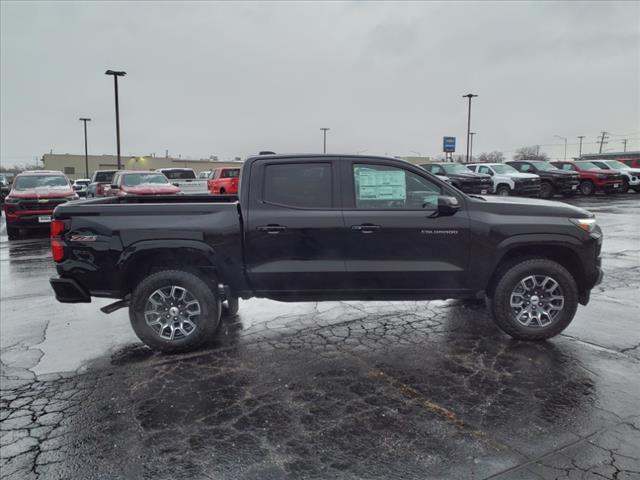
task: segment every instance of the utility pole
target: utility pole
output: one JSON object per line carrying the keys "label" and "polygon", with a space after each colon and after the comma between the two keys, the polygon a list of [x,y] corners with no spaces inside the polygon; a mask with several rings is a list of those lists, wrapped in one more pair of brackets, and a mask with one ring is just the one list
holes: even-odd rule
{"label": "utility pole", "polygon": [[327,154],[326,153],[326,139],[327,131],[331,129],[327,127],[323,127],[319,129],[322,131],[323,131],[323,153]]}
{"label": "utility pole", "polygon": [[87,122],[92,120],[89,118],[80,118],[78,119],[84,123],[84,132],[85,154],[85,178],[89,178],[88,156],[87,132]]}
{"label": "utility pole", "polygon": [[568,138],[557,135],[554,135],[554,137],[561,139],[564,141],[564,159],[566,162],[567,144],[567,139]]}
{"label": "utility pole", "polygon": [[121,161],[120,138],[119,109],[118,88],[118,77],[127,75],[125,71],[119,71],[108,70],[104,73],[107,75],[112,75],[114,79],[115,106],[116,120],[117,151],[117,169],[120,170],[121,168]]}
{"label": "utility pole", "polygon": [[603,145],[607,143],[609,143],[604,140],[608,138],[606,130],[600,133],[602,134],[601,135],[600,142],[599,153],[602,153]]}
{"label": "utility pole", "polygon": [[[476,132],[469,132],[470,138],[470,142],[469,157],[472,162],[473,160],[473,138],[475,134],[476,136]],[[469,161],[468,159],[467,162]]]}
{"label": "utility pole", "polygon": [[471,102],[472,98],[477,97],[479,96],[475,94],[468,93],[468,94],[461,96],[464,98],[468,98],[468,123],[467,132],[466,155],[466,163],[470,162],[469,161],[470,136],[470,130],[471,108]]}
{"label": "utility pole", "polygon": [[579,140],[579,158],[581,158],[582,154],[582,149],[583,139],[586,137],[582,135],[577,137]]}
{"label": "utility pole", "polygon": [[622,140],[624,150],[622,151],[626,152],[628,139],[622,139],[621,142]]}
{"label": "utility pole", "polygon": [[536,159],[539,159],[540,145],[536,145]]}

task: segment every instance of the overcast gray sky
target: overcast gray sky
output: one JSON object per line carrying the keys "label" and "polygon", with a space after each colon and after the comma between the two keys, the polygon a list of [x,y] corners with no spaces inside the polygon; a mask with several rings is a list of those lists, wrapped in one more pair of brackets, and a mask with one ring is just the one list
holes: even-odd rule
{"label": "overcast gray sky", "polygon": [[[336,3],[106,2],[1,2],[1,159],[3,166],[30,161],[52,149],[57,153],[83,153],[81,116],[89,116],[89,153],[115,153],[115,129],[112,78],[104,75],[105,69],[123,69],[128,75],[119,83],[123,154],[164,154],[165,148],[174,156],[233,158],[266,149],[282,152],[312,152],[322,150],[321,127],[329,127],[328,152],[353,152],[438,155],[443,135],[458,136],[458,151],[464,152],[467,109],[463,93],[478,93],[472,108],[472,130],[477,132],[473,152],[500,150],[510,153],[521,145],[560,143],[554,134],[569,137],[569,155],[577,153],[577,135],[586,135],[585,151],[595,151],[594,141],[602,129],[614,134],[606,148],[621,149],[620,138],[631,138],[627,149],[640,150],[640,2],[560,2]],[[554,157],[562,155],[562,147],[543,146]]]}

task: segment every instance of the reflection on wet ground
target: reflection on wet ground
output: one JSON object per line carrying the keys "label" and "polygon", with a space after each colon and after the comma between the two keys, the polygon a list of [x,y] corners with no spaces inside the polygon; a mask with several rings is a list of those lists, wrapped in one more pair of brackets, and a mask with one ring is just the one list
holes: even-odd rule
{"label": "reflection on wet ground", "polygon": [[[2,478],[458,478],[638,478],[640,470],[640,332],[635,292],[640,285],[638,231],[634,221],[640,208],[629,200],[596,199],[574,200],[595,212],[605,231],[604,264],[607,276],[587,308],[582,307],[566,334],[544,343],[514,342],[496,329],[482,306],[456,302],[334,302],[314,304],[286,304],[256,299],[241,303],[240,316],[224,320],[220,337],[197,353],[167,356],[153,353],[119,329],[126,324],[126,314],[104,317],[93,303],[77,311],[49,303],[43,283],[51,272],[44,239],[29,247],[2,242],[2,328],[2,373],[1,412]],[[111,343],[96,343],[93,357],[86,355],[71,332],[56,324],[91,325],[83,335],[117,339]],[[62,365],[64,357],[93,358],[71,371],[47,371],[43,365]],[[22,298],[32,291],[43,300]],[[9,271],[13,285],[3,285]],[[24,322],[22,329],[13,328],[16,321]]]}

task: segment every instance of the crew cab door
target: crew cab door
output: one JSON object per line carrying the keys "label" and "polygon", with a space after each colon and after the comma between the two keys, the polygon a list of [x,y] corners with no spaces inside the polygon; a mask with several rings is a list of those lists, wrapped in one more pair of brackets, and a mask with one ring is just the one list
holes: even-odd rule
{"label": "crew cab door", "polygon": [[344,225],[339,204],[337,175],[332,158],[323,158],[267,159],[255,162],[251,169],[249,200],[250,204],[245,219],[245,259],[248,279],[253,289],[259,294],[297,292],[340,289],[345,276],[344,251]]}
{"label": "crew cab door", "polygon": [[[379,291],[403,293],[411,291],[429,293],[465,290],[467,265],[469,256],[469,230],[467,213],[461,196],[446,189],[420,172],[419,168],[390,165],[383,160],[369,159],[345,160],[341,163],[342,173],[343,210],[346,234],[346,265],[349,288],[355,290]],[[437,216],[438,196],[442,194],[456,196],[463,207],[452,216]]]}

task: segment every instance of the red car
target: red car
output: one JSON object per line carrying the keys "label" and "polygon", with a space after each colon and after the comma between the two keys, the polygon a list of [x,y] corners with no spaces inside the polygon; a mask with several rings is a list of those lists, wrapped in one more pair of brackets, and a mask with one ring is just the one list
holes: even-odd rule
{"label": "red car", "polygon": [[35,170],[20,173],[15,178],[11,189],[5,200],[4,206],[7,228],[7,235],[10,240],[18,238],[22,229],[49,228],[52,213],[56,206],[69,200],[74,200],[79,198],[73,189],[67,177],[61,171]]}
{"label": "red car", "polygon": [[240,174],[240,168],[234,168],[222,167],[214,170],[208,182],[208,189],[211,194],[238,194],[238,189]]}
{"label": "red car", "polygon": [[606,193],[614,193],[622,191],[623,181],[623,177],[621,173],[616,170],[607,170],[601,169],[589,161],[582,161],[578,162],[570,161],[551,161],[552,164],[561,170],[578,172],[580,179],[579,189],[583,195],[591,195],[598,191],[603,191]]}
{"label": "red car", "polygon": [[107,196],[146,195],[174,195],[181,192],[179,188],[171,184],[165,175],[161,173],[150,171],[125,171],[115,172],[110,188],[106,193]]}

